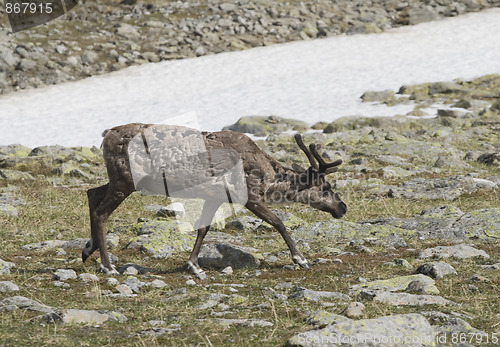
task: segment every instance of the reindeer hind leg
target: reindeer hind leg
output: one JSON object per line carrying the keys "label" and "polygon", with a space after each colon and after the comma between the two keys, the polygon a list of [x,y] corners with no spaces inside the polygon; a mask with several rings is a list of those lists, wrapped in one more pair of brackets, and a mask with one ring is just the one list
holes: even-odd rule
{"label": "reindeer hind leg", "polygon": [[204,206],[203,204],[202,214],[199,220],[199,227],[197,231],[197,238],[189,259],[187,263],[188,268],[193,272],[196,277],[202,280],[206,278],[206,275],[199,265],[198,262],[198,257],[201,246],[204,239],[210,227],[210,225],[216,212],[220,206],[222,202],[214,201],[205,201]]}
{"label": "reindeer hind leg", "polygon": [[97,207],[101,204],[105,197],[107,193],[109,184],[108,184],[95,188],[89,189],[87,192],[90,216],[91,238],[86,244],[82,252],[82,261],[85,262],[90,255],[98,249],[98,244],[93,240],[97,240],[97,221],[95,211]]}

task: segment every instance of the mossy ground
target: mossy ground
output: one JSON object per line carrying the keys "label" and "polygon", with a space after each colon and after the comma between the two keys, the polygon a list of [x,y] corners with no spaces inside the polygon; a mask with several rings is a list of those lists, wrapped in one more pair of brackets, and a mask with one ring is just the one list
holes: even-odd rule
{"label": "mossy ground", "polygon": [[[302,322],[309,312],[323,308],[319,303],[289,300],[287,304],[277,300],[272,301],[263,294],[263,289],[285,281],[314,290],[337,291],[347,293],[350,286],[359,283],[359,276],[369,280],[384,279],[409,274],[413,271],[404,268],[387,266],[386,262],[399,258],[407,259],[416,269],[418,250],[444,243],[437,240],[420,241],[415,239],[408,239],[408,248],[388,250],[375,246],[373,253],[360,253],[354,249],[355,255],[344,255],[316,253],[313,246],[306,256],[311,261],[319,257],[328,259],[341,258],[343,263],[328,263],[316,265],[309,271],[282,269],[291,262],[288,256],[280,256],[278,263],[260,265],[258,277],[254,270],[239,269],[229,276],[221,276],[215,269],[208,272],[209,278],[195,286],[187,286],[184,267],[188,253],[178,254],[167,260],[154,260],[141,251],[123,249],[123,242],[133,236],[132,232],[121,236],[121,246],[111,251],[119,257],[121,264],[133,262],[158,271],[154,274],[139,276],[142,281],[151,281],[157,277],[168,283],[168,287],[160,289],[143,289],[138,296],[130,298],[111,298],[101,295],[101,290],[114,289],[106,283],[104,275],[98,274],[101,280],[97,283],[87,284],[77,280],[71,281],[69,289],[52,286],[52,269],[70,268],[79,273],[87,272],[96,273],[96,255],[85,264],[80,261],[80,250],[68,250],[67,255],[56,255],[55,250],[41,252],[21,250],[21,245],[51,239],[69,240],[89,236],[89,225],[85,186],[55,187],[47,181],[37,180],[32,182],[13,182],[17,188],[14,193],[26,201],[26,205],[19,207],[19,217],[0,217],[1,259],[17,264],[10,275],[2,275],[2,280],[11,280],[20,287],[20,292],[13,294],[0,294],[0,299],[12,295],[22,295],[52,306],[66,308],[115,310],[124,313],[129,320],[125,323],[108,322],[98,326],[76,325],[45,325],[36,320],[31,321],[38,313],[21,310],[0,313],[1,346],[23,346],[31,344],[68,346],[79,345],[185,346],[206,345],[281,345],[294,334],[311,328]],[[488,261],[472,259],[452,263],[460,275],[435,281],[443,297],[464,305],[456,307],[397,308],[372,302],[366,302],[365,318],[435,309],[443,312],[456,311],[470,316],[469,323],[476,328],[492,333],[500,331],[498,323],[500,308],[500,271],[480,270],[478,263],[500,263],[500,241],[481,242],[476,245],[492,255]],[[382,216],[409,217],[428,207],[451,204],[447,201],[415,201],[387,198],[371,199],[353,191],[346,191],[343,197],[349,206],[348,221],[359,221]],[[211,283],[239,283],[247,285],[238,289],[238,294],[250,298],[244,302],[232,305],[224,318],[248,318],[267,319],[275,325],[271,328],[253,327],[236,327],[224,328],[213,323],[211,311],[196,308],[201,302],[203,294],[215,292],[230,294],[229,287],[212,287]],[[163,198],[132,194],[110,218],[108,229],[136,222],[138,217],[154,218],[154,213],[144,209],[144,205],[165,203]],[[499,190],[484,190],[460,197],[451,203],[465,212],[500,205]],[[276,254],[287,250],[284,243],[275,231],[262,231],[255,235],[243,234],[245,245]],[[149,320],[164,320],[166,325],[179,324],[181,329],[161,337],[151,337],[135,334],[150,328]],[[328,219],[327,215],[300,205],[293,204],[281,207],[309,223]],[[470,282],[469,278],[476,272],[488,278],[487,282]],[[178,301],[169,300],[179,288],[186,288],[186,294]],[[326,309],[339,315],[345,306],[339,305]],[[339,240],[339,244],[329,245],[349,251],[351,247]],[[236,234],[236,230],[225,228],[225,233]],[[488,174],[497,174],[496,169],[490,168]],[[121,274],[118,278],[122,282],[127,276]],[[103,183],[95,181],[90,187]],[[478,290],[471,290],[472,283]]]}

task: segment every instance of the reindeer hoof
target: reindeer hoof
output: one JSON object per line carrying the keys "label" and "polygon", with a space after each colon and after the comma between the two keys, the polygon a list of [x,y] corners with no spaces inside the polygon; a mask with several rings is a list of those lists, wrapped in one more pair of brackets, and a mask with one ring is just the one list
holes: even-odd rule
{"label": "reindeer hoof", "polygon": [[200,280],[205,280],[207,277],[206,273],[202,270],[200,271],[196,273],[195,272],[195,277],[199,279]]}
{"label": "reindeer hoof", "polygon": [[301,268],[306,269],[310,269],[311,267],[308,262],[305,258],[294,257],[292,258],[294,262],[294,263],[298,264]]}
{"label": "reindeer hoof", "polygon": [[305,263],[299,264],[300,267],[304,269],[311,269],[311,267],[307,261]]}
{"label": "reindeer hoof", "polygon": [[115,275],[120,273],[115,269],[116,268],[112,265],[111,264],[111,269],[106,268],[106,267],[101,264],[100,265],[100,272],[102,272],[106,274],[107,275]]}
{"label": "reindeer hoof", "polygon": [[188,261],[187,264],[188,267],[195,276],[197,278],[201,280],[207,279],[206,278],[207,276],[205,272],[198,266],[194,264],[190,261]]}

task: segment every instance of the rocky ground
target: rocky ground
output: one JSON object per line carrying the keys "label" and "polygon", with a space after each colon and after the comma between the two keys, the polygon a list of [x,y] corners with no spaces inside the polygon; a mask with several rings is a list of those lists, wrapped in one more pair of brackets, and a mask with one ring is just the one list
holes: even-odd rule
{"label": "rocky ground", "polygon": [[156,0],[142,1],[105,0],[101,1],[83,1],[65,16],[40,27],[12,34],[4,10],[4,6],[0,6],[0,94],[25,89],[36,88],[114,71],[128,66],[174,59],[200,56],[292,41],[325,37],[341,34],[376,33],[395,27],[423,22],[499,6],[500,0],[444,0],[408,1],[392,0],[346,1],[311,0],[299,1],[242,0],[235,2],[224,2],[219,0],[199,1],[193,0],[164,2]]}
{"label": "rocky ground", "polygon": [[362,97],[365,102],[413,104],[412,114],[389,118],[342,118],[330,123],[317,123],[311,130],[305,123],[272,117],[245,117],[228,128],[250,132],[266,138],[257,144],[284,164],[307,162],[286,130],[305,132],[305,141],[320,143],[325,159],[343,158],[343,166],[328,178],[350,208],[342,220],[333,220],[325,214],[297,204],[274,207],[313,267],[307,272],[292,264],[284,242],[270,226],[251,215],[239,214],[215,226],[202,250],[200,262],[209,276],[202,282],[185,271],[184,265],[195,236],[189,225],[177,223],[172,215],[185,213],[189,207],[167,205],[165,198],[133,195],[113,214],[108,225],[108,243],[120,275],[108,276],[98,273],[97,256],[82,265],[80,253],[90,232],[85,189],[106,182],[101,153],[97,148],[38,147],[33,149],[17,145],[0,147],[0,214],[1,258],[0,305],[2,346],[25,345],[32,343],[70,345],[84,342],[90,345],[269,345],[314,346],[356,336],[358,344],[392,345],[410,341],[413,345],[470,346],[498,344],[500,336],[499,316],[500,250],[500,75],[488,75],[472,81],[439,82],[402,87],[397,91],[367,91]]}

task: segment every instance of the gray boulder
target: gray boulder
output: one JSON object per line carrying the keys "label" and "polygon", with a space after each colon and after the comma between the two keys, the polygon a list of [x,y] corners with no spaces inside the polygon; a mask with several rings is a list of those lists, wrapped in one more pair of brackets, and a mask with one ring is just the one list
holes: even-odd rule
{"label": "gray boulder", "polygon": [[475,239],[498,239],[500,236],[500,209],[496,208],[482,209],[465,213],[459,209],[453,206],[442,206],[424,210],[418,215],[408,218],[403,219],[395,218],[381,218],[365,222],[381,226],[386,225],[390,225],[404,230],[416,232],[420,238],[427,239],[437,238],[442,239],[460,240],[468,238]]}
{"label": "gray boulder", "polygon": [[460,259],[465,259],[473,257],[482,257],[488,259],[489,255],[485,251],[477,249],[471,246],[463,244],[451,246],[440,246],[426,249],[421,252],[419,256],[421,259],[432,258],[448,258],[452,257]]}
{"label": "gray boulder", "polygon": [[421,295],[406,293],[396,293],[383,291],[371,290],[362,290],[359,295],[359,299],[373,301],[385,304],[389,304],[395,306],[411,306],[434,305],[455,305],[455,303],[440,296],[436,295],[426,295],[428,294]]}
{"label": "gray boulder", "polygon": [[112,311],[83,310],[77,309],[64,309],[49,313],[41,317],[41,320],[49,323],[72,324],[101,324],[107,321],[115,321],[121,323],[126,322],[127,320],[126,316],[121,313]]}
{"label": "gray boulder", "polygon": [[234,131],[253,134],[257,136],[264,136],[272,134],[278,134],[288,130],[292,130],[303,131],[309,128],[306,122],[293,119],[288,119],[275,116],[247,116],[239,119],[235,124],[224,127],[224,130],[232,130]]}
{"label": "gray boulder", "polygon": [[[431,345],[434,340],[434,332],[431,326],[424,316],[414,313],[408,314],[387,316],[371,319],[337,321],[333,324],[329,325],[322,329],[303,332],[291,337],[287,342],[286,346],[318,347],[327,345],[338,346],[414,346]],[[405,341],[415,341],[415,343],[405,344]]]}
{"label": "gray boulder", "polygon": [[349,293],[354,296],[359,294],[362,290],[380,291],[395,292],[400,291],[407,290],[409,285],[413,282],[418,281],[423,281],[426,286],[426,292],[432,294],[438,294],[439,292],[433,280],[426,276],[421,274],[416,275],[400,276],[388,279],[378,280],[359,284],[351,286]]}
{"label": "gray boulder", "polygon": [[13,297],[8,297],[0,301],[0,312],[13,311],[19,309],[23,309],[33,311],[43,312],[47,313],[54,312],[54,308],[41,303],[31,299],[21,296],[15,296]]}
{"label": "gray boulder", "polygon": [[415,273],[422,274],[430,277],[434,279],[440,279],[447,275],[457,275],[456,270],[450,264],[443,262],[428,262],[421,265],[416,269]]}
{"label": "gray boulder", "polygon": [[351,300],[351,297],[345,294],[337,292],[321,291],[316,291],[301,287],[297,287],[294,291],[289,297],[289,299],[303,299],[312,301],[316,302],[328,300],[329,301],[333,300],[347,302]]}
{"label": "gray boulder", "polygon": [[53,277],[56,280],[60,281],[64,281],[70,279],[76,279],[77,277],[77,275],[75,271],[70,269],[59,269],[54,272]]}
{"label": "gray boulder", "polygon": [[223,269],[228,266],[235,268],[240,268],[247,267],[254,268],[259,266],[263,257],[257,249],[224,243],[210,243],[202,245],[199,255],[199,264],[203,267]]}

